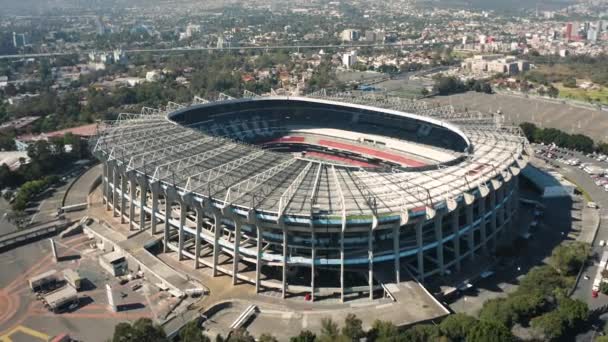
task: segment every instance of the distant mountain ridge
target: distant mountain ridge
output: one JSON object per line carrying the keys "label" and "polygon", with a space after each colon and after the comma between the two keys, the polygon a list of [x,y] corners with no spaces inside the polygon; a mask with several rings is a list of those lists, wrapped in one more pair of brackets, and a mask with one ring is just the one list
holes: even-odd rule
{"label": "distant mountain ridge", "polygon": [[537,7],[541,10],[553,10],[563,8],[576,3],[576,0],[418,0],[418,4],[424,6],[458,8],[473,8],[485,10],[518,11],[533,9]]}

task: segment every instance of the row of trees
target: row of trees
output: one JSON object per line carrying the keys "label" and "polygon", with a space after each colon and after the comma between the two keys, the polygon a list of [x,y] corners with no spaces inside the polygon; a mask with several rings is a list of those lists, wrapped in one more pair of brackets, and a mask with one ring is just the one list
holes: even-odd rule
{"label": "row of trees", "polygon": [[[353,314],[348,314],[342,327],[332,320],[328,318],[323,319],[320,333],[318,335],[308,330],[305,330],[290,338],[290,342],[349,342],[364,339],[371,342],[406,341],[419,342],[436,341],[473,342],[507,342],[516,340],[511,332],[503,325],[492,320],[479,320],[471,316],[460,314],[450,315],[438,325],[428,324],[421,324],[402,330],[389,322],[376,320],[370,330],[365,331],[362,326],[362,321]],[[119,323],[115,328],[112,342],[137,342],[141,341],[164,342],[168,340],[161,328],[153,324],[151,320],[144,318],[136,321],[132,324],[126,323]],[[230,333],[227,337],[216,336],[215,342],[278,342],[276,338],[269,334],[263,334],[256,339],[243,329],[239,329]],[[180,330],[179,337],[180,342],[211,342],[204,334],[197,320],[190,322]]]}
{"label": "row of trees", "polygon": [[569,134],[556,128],[540,128],[532,123],[526,122],[519,125],[526,137],[530,142],[537,143],[551,144],[554,143],[559,147],[577,150],[586,153],[591,153],[597,151],[604,153],[608,153],[608,144],[604,143],[600,143],[596,144],[592,138],[582,134]]}
{"label": "row of trees", "polygon": [[452,76],[439,76],[434,79],[433,93],[440,95],[447,95],[466,92],[471,91],[481,92],[489,94],[493,92],[491,86],[489,82],[480,80],[470,79],[465,82],[461,81],[459,78]]}
{"label": "row of trees", "polygon": [[480,312],[479,319],[494,321],[509,329],[517,324],[523,327],[531,327],[531,332],[537,339],[552,340],[558,340],[568,333],[573,333],[587,321],[588,315],[587,304],[579,300],[571,299],[567,295],[574,281],[574,277],[587,258],[590,250],[588,245],[580,242],[572,242],[555,247],[547,265],[533,268],[521,281],[517,290],[504,298],[492,299],[485,302]]}

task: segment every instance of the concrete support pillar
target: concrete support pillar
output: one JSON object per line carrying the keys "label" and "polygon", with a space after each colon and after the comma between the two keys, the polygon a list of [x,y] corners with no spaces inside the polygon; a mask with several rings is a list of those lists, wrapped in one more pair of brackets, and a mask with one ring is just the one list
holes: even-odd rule
{"label": "concrete support pillar", "polygon": [[400,223],[398,222],[393,229],[393,249],[394,257],[395,277],[395,281],[397,284],[400,283],[400,243],[399,244],[400,236]]}
{"label": "concrete support pillar", "polygon": [[145,208],[147,204],[147,188],[144,180],[140,185],[140,198],[139,202],[140,206],[139,228],[140,230],[144,230],[145,229],[146,221],[146,213]]}
{"label": "concrete support pillar", "polygon": [[479,205],[480,221],[479,225],[480,235],[480,242],[483,254],[486,255],[488,251],[487,246],[487,242],[486,223],[485,225],[486,219],[485,217],[486,213],[486,207],[485,209],[486,198],[481,196],[478,200]]}
{"label": "concrete support pillar", "polygon": [[315,301],[315,269],[316,249],[315,251],[316,245],[316,238],[314,228],[314,226],[312,226],[311,233],[311,301]]}
{"label": "concrete support pillar", "polygon": [[151,230],[152,234],[156,234],[157,232],[156,230],[157,222],[158,202],[159,192],[153,188],[151,188],[152,198],[152,203],[151,224]]}
{"label": "concrete support pillar", "polygon": [[341,259],[340,268],[340,276],[341,298],[341,302],[343,303],[345,299],[345,279],[344,274],[345,270],[344,263],[345,259],[344,244],[345,235],[344,233],[344,229],[341,229],[340,234],[340,261]]}
{"label": "concrete support pillar", "polygon": [[287,256],[288,246],[288,234],[286,226],[283,221],[282,223],[281,221],[281,225],[283,236],[283,241],[282,252],[283,256],[282,279],[282,298],[284,299],[286,298],[287,290],[287,262],[288,254]]}
{"label": "concrete support pillar", "polygon": [[166,197],[165,200],[165,217],[164,238],[164,246],[163,253],[167,253],[168,249],[169,237],[170,226],[171,210],[171,201],[170,199]]}
{"label": "concrete support pillar", "polygon": [[107,169],[107,164],[105,161],[102,165],[102,188],[101,186],[102,192],[102,205],[106,205],[107,203],[108,196],[107,189],[108,181],[107,176],[108,178]]}
{"label": "concrete support pillar", "polygon": [[108,162],[104,163],[104,168],[106,168],[106,172],[107,180],[105,186],[105,190],[104,188],[106,199],[106,209],[107,211],[111,210],[111,205],[113,195],[113,191],[111,189],[110,184],[114,185],[114,181],[113,172],[109,164],[107,163]]}
{"label": "concrete support pillar", "polygon": [[436,251],[437,260],[439,271],[442,276],[445,274],[444,253],[444,248],[442,240],[443,240],[443,233],[442,229],[443,221],[443,214],[437,213],[434,219],[435,238],[437,242]]}
{"label": "concrete support pillar", "polygon": [[125,175],[121,175],[120,198],[120,211],[119,213],[120,217],[120,221],[121,223],[125,223],[125,216],[126,200],[125,193],[126,195],[127,185],[127,180]]}
{"label": "concrete support pillar", "polygon": [[474,247],[475,249],[474,242],[474,229],[475,231],[473,224],[473,204],[474,206],[473,202],[470,206],[469,204],[465,209],[466,220],[466,224],[469,228],[468,232],[467,233],[467,243],[469,251],[468,250],[471,261],[475,259]]}
{"label": "concrete support pillar", "polygon": [[461,271],[461,262],[460,241],[459,218],[461,208],[457,207],[452,213],[451,220],[452,229],[454,236],[453,241],[455,258],[456,262],[456,268],[457,272]]}
{"label": "concrete support pillar", "polygon": [[241,229],[241,223],[237,220],[234,221],[235,236],[234,245],[233,268],[233,277],[232,281],[233,285],[236,285],[238,280],[238,273],[240,257],[240,251]]}
{"label": "concrete support pillar", "polygon": [[418,277],[420,282],[424,282],[424,272],[423,237],[423,225],[424,221],[423,220],[416,223],[415,227],[416,231],[417,253],[417,265]]}
{"label": "concrete support pillar", "polygon": [[184,202],[180,202],[180,217],[178,235],[178,260],[182,260],[183,255],[184,241],[184,229],[185,223],[188,207]]}
{"label": "concrete support pillar", "polygon": [[490,210],[492,210],[490,218],[490,224],[492,233],[492,250],[496,250],[498,236],[497,231],[497,212],[496,207],[497,203],[496,198],[496,191],[492,190],[489,195],[490,197]]}
{"label": "concrete support pillar", "polygon": [[514,196],[510,195],[511,189],[511,183],[509,183],[507,189],[505,189],[505,196],[509,196],[506,203],[505,217],[505,221],[508,220],[508,223],[506,223],[506,228],[505,228],[511,236],[516,235],[513,229],[514,224],[513,223],[513,209],[514,205],[513,204]]}
{"label": "concrete support pillar", "polygon": [[503,184],[498,191],[497,196],[498,203],[500,204],[500,208],[498,210],[498,214],[497,223],[501,229],[504,231],[503,223],[504,225],[504,213],[505,209],[504,196],[504,191],[505,187]]}
{"label": "concrete support pillar", "polygon": [[134,179],[130,179],[129,182],[130,193],[129,196],[129,230],[132,230],[135,219],[135,212],[136,190],[136,183]]}
{"label": "concrete support pillar", "polygon": [[111,216],[115,217],[118,216],[118,212],[119,192],[119,186],[120,176],[117,169],[115,167],[113,170],[113,188],[112,201],[113,215]]}
{"label": "concrete support pillar", "polygon": [[261,288],[260,284],[261,280],[262,256],[263,231],[261,227],[257,226],[256,225],[258,237],[257,235],[256,257],[256,276],[255,281],[256,293],[259,293]]}
{"label": "concrete support pillar", "polygon": [[197,207],[196,212],[196,225],[195,246],[195,262],[194,260],[195,269],[198,269],[199,267],[200,250],[201,244],[201,234],[203,218],[203,213],[201,209]]}
{"label": "concrete support pillar", "polygon": [[370,300],[373,300],[373,261],[374,254],[373,247],[373,243],[374,231],[372,227],[371,226],[369,231],[368,238],[368,272],[369,292],[369,296]]}
{"label": "concrete support pillar", "polygon": [[222,229],[222,224],[220,218],[218,214],[214,214],[214,223],[215,225],[213,251],[212,270],[212,274],[214,277],[217,276],[217,268],[219,253],[219,239],[221,235]]}

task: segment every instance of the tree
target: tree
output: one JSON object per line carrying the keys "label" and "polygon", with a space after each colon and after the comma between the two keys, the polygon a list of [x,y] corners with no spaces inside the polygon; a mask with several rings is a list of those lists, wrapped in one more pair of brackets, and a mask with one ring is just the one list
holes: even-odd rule
{"label": "tree", "polygon": [[489,321],[479,320],[471,329],[469,333],[466,338],[467,342],[509,342],[514,341],[514,337],[509,329],[503,325],[494,321]]}
{"label": "tree", "polygon": [[269,334],[265,333],[258,338],[258,342],[278,342],[278,340],[273,336]]}
{"label": "tree", "polygon": [[581,323],[587,320],[589,315],[588,307],[586,303],[581,301],[581,300],[564,297],[565,298],[560,298],[559,302],[558,311],[567,327],[572,329],[577,327]]}
{"label": "tree", "polygon": [[531,320],[531,326],[535,329],[543,334],[545,339],[550,340],[554,340],[560,338],[565,331],[565,327],[563,323],[562,317],[558,311],[552,311],[542,315]]}
{"label": "tree", "polygon": [[600,291],[603,295],[604,294],[608,295],[608,283],[604,282],[601,282],[600,287]]}
{"label": "tree", "polygon": [[246,329],[240,328],[231,332],[230,336],[226,339],[226,342],[255,342],[255,340],[249,333]]}
{"label": "tree", "polygon": [[446,76],[441,76],[435,79],[435,83],[433,87],[434,92],[440,95],[447,95],[457,93],[461,93],[466,91],[466,87],[464,83],[457,78],[453,76],[445,77]]}
{"label": "tree", "polygon": [[513,308],[511,304],[508,299],[504,298],[497,298],[495,299],[490,299],[484,303],[479,315],[480,320],[493,321],[501,324],[507,327],[511,327],[514,323],[518,321],[518,317],[517,313]]}
{"label": "tree", "polygon": [[0,134],[0,150],[4,150],[9,151],[15,150],[16,148],[14,137],[15,136],[4,134]]}
{"label": "tree", "polygon": [[310,331],[308,330],[302,330],[299,335],[290,338],[290,342],[314,342],[316,339],[316,335]]}
{"label": "tree", "polygon": [[338,326],[331,318],[322,318],[321,323],[321,334],[318,340],[323,341],[335,341],[339,339],[340,335],[339,331]]}
{"label": "tree", "polygon": [[537,315],[544,305],[546,304],[545,297],[537,293],[518,293],[508,297],[509,305],[515,313],[517,317],[517,321],[521,324],[524,319],[526,320],[532,317]]}
{"label": "tree", "polygon": [[433,341],[439,338],[440,334],[438,327],[434,325],[426,324],[417,324],[407,330],[401,335],[404,340],[414,342],[422,342]]}
{"label": "tree", "polygon": [[441,334],[447,337],[452,341],[465,341],[466,337],[469,333],[472,328],[477,324],[477,320],[473,317],[461,313],[457,313],[447,317],[440,323],[439,327]]}
{"label": "tree", "polygon": [[349,313],[345,319],[345,324],[342,330],[342,335],[346,336],[352,340],[358,340],[363,337],[364,337],[365,333],[362,327],[362,321],[353,314]]}
{"label": "tree", "polygon": [[120,323],[116,325],[112,341],[115,342],[137,342],[141,341],[154,342],[167,342],[168,340],[164,332],[160,326],[154,324],[150,318],[140,318],[131,324],[127,323]]}
{"label": "tree", "polygon": [[210,339],[204,335],[198,321],[195,320],[188,323],[180,330],[179,335],[181,342],[210,342]]}
{"label": "tree", "polygon": [[564,80],[563,81],[562,83],[564,87],[572,88],[576,88],[577,87],[577,83],[575,78],[573,77],[569,77]]}
{"label": "tree", "polygon": [[527,122],[523,122],[525,123],[520,124],[520,128],[521,128],[525,136],[529,141],[534,142],[533,138],[535,134],[538,129],[537,126],[532,123]]}
{"label": "tree", "polygon": [[492,94],[493,92],[493,90],[491,86],[488,82],[484,82],[481,87],[481,89],[480,91],[487,94]]}
{"label": "tree", "polygon": [[553,296],[556,292],[556,290],[568,288],[571,284],[566,278],[560,276],[555,269],[546,265],[532,268],[520,282],[520,285],[515,293],[518,294],[534,294],[545,297]]}
{"label": "tree", "polygon": [[551,85],[548,89],[547,91],[547,95],[552,98],[557,98],[559,94],[559,90],[555,87]]}
{"label": "tree", "polygon": [[392,323],[385,321],[377,320],[373,323],[371,331],[368,334],[372,341],[388,341],[392,339],[399,334],[398,328]]}
{"label": "tree", "polygon": [[556,269],[560,273],[566,275],[572,275],[578,272],[579,269],[587,259],[590,250],[589,245],[584,243],[576,241],[562,244],[553,249],[549,262],[552,267]]}

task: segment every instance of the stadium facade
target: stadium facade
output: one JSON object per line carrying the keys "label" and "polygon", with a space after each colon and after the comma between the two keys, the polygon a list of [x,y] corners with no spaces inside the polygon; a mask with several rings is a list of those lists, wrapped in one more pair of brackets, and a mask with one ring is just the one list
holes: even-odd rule
{"label": "stadium facade", "polygon": [[491,254],[512,232],[518,209],[518,175],[527,162],[530,147],[518,128],[503,126],[496,116],[477,113],[458,113],[451,107],[433,107],[423,102],[376,96],[354,96],[348,93],[329,96],[320,93],[304,97],[250,97],[235,99],[225,96],[212,102],[199,99],[187,106],[170,103],[164,110],[143,109],[141,114],[121,114],[116,121],[102,129],[94,142],[93,152],[103,163],[102,189],[105,207],[133,230],[147,229],[162,237],[164,252],[175,252],[180,260],[193,259],[193,268],[210,267],[213,276],[224,274],[231,276],[234,284],[242,280],[254,284],[257,292],[265,288],[280,291],[284,297],[290,293],[309,293],[314,296],[344,296],[365,293],[372,298],[383,283],[397,281],[412,275],[422,282],[433,276],[460,271],[463,264]]}

